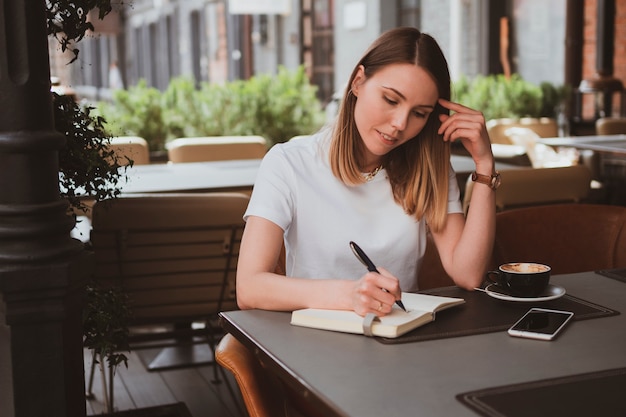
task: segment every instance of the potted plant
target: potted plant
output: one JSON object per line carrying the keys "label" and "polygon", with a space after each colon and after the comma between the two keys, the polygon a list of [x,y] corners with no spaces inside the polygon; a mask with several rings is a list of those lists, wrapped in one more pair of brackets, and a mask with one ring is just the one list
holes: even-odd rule
{"label": "potted plant", "polygon": [[[114,412],[113,382],[116,369],[122,362],[127,367],[127,357],[123,352],[130,352],[129,337],[129,329],[130,311],[127,304],[127,295],[118,289],[114,288],[103,288],[94,283],[87,287],[87,300],[86,307],[83,312],[83,322],[84,346],[91,349],[93,355],[90,376],[87,389],[87,398],[93,397],[92,389],[95,366],[99,368],[102,384],[103,400],[106,412],[110,413]],[[105,362],[109,369],[108,376],[105,370]]]}

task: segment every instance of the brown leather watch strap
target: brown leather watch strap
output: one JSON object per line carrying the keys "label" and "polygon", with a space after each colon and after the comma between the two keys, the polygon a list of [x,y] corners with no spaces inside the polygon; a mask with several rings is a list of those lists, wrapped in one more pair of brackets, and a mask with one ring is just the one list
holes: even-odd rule
{"label": "brown leather watch strap", "polygon": [[491,176],[479,174],[475,171],[471,175],[472,181],[484,184],[495,190],[500,186],[501,182],[501,178],[499,172],[495,171]]}

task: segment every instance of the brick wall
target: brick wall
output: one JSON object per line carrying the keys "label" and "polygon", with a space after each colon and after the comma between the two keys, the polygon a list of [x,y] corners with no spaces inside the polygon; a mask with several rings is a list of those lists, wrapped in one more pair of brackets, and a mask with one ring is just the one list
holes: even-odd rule
{"label": "brick wall", "polygon": [[[585,0],[584,5],[584,32],[583,55],[583,70],[582,75],[583,79],[591,78],[596,72],[596,46],[597,0]],[[626,0],[616,0],[614,66],[614,77],[620,80],[626,86]],[[583,117],[589,119],[593,117],[594,110],[592,97],[585,97],[583,104]],[[619,100],[616,94],[614,98],[613,109],[614,113],[619,110]]]}

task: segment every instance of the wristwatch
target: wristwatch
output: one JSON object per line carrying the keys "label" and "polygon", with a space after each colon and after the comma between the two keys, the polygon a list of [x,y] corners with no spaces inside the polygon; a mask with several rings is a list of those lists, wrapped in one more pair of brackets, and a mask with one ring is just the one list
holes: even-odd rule
{"label": "wristwatch", "polygon": [[475,170],[471,175],[471,180],[475,182],[481,183],[487,185],[495,191],[501,184],[501,179],[500,174],[497,170],[491,175],[486,175],[478,174]]}

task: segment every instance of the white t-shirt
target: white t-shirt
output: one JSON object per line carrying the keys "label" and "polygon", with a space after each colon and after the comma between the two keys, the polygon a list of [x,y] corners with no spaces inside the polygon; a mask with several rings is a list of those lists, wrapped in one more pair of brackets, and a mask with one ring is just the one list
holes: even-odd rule
{"label": "white t-shirt", "polygon": [[[371,181],[357,186],[347,186],[333,175],[328,158],[330,131],[326,130],[314,135],[275,145],[268,152],[264,158],[257,176],[250,202],[244,217],[257,216],[264,218],[280,226],[285,231],[286,271],[288,276],[304,278],[327,278],[358,279],[368,270],[353,254],[349,245],[350,240],[356,242],[376,265],[387,269],[399,279],[402,291],[417,291],[417,273],[425,250],[426,238],[425,220],[417,221],[414,216],[409,216],[394,200],[385,170],[381,170]],[[454,171],[451,166],[448,213],[462,213],[459,188]]]}

